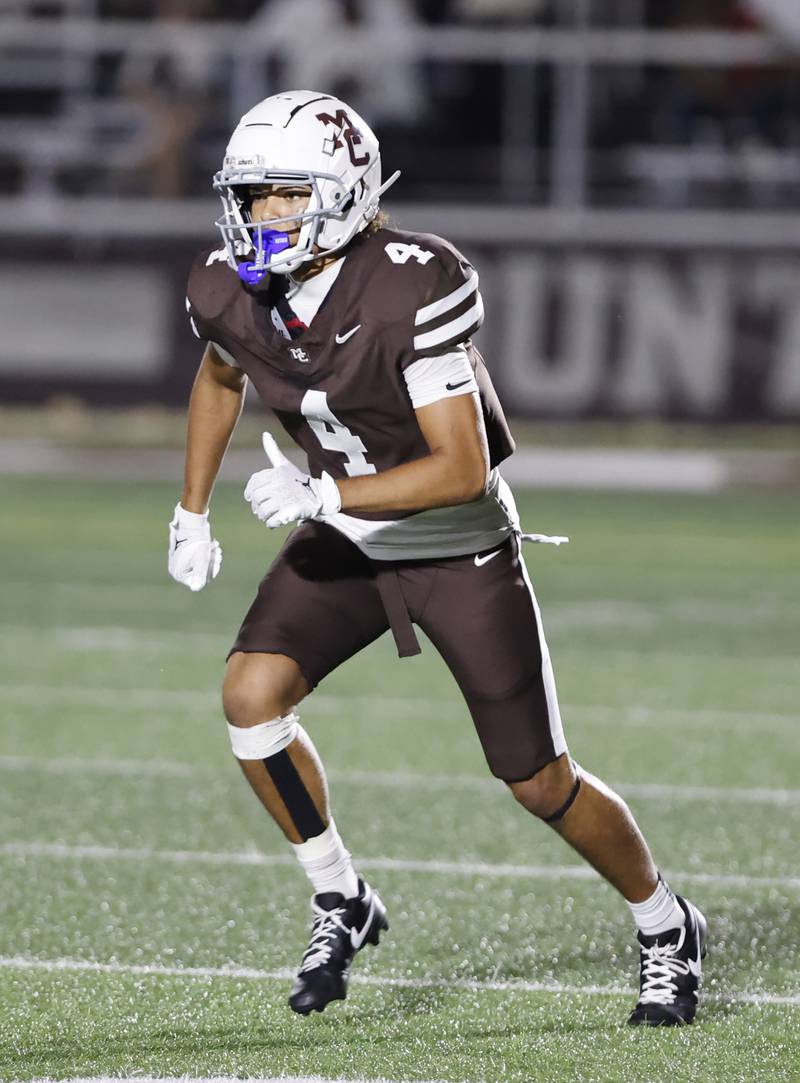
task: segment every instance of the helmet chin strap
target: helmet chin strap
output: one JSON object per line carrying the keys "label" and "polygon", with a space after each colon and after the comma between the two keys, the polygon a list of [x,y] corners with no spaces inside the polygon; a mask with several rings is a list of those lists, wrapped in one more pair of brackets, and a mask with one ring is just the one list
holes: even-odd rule
{"label": "helmet chin strap", "polygon": [[[256,256],[256,260],[239,263],[237,270],[238,276],[243,283],[252,287],[260,285],[269,273],[267,265],[273,258],[291,247],[288,233],[273,229],[258,228],[253,234],[253,239]],[[395,171],[375,192],[364,215],[365,224],[371,221],[377,212],[380,196],[400,178],[400,171]]]}
{"label": "helmet chin strap", "polygon": [[283,252],[290,247],[290,239],[287,233],[272,229],[258,229],[253,236],[255,244],[256,260],[239,264],[237,271],[239,277],[243,283],[252,287],[258,286],[269,273],[268,267],[264,266],[275,256]]}

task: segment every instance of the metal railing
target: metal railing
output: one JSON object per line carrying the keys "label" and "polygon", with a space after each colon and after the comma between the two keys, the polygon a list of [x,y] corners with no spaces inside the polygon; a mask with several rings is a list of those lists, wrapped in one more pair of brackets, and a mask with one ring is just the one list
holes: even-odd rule
{"label": "metal railing", "polygon": [[[371,29],[351,28],[325,40],[343,68],[356,72],[365,55],[414,64],[497,64],[502,72],[502,121],[495,139],[499,165],[498,192],[487,192],[487,197],[525,202],[525,195],[544,174],[531,130],[531,101],[543,66],[552,72],[553,110],[545,199],[556,217],[537,215],[530,221],[560,223],[551,228],[562,232],[589,204],[592,95],[598,69],[642,68],[649,65],[701,68],[786,64],[792,57],[786,46],[767,34],[743,32],[690,32],[586,28],[586,3],[573,7],[574,25],[551,29],[519,28],[511,30],[410,26],[390,42]],[[91,66],[102,57],[168,55],[210,67],[221,62],[230,74],[243,64],[280,62],[287,40],[264,27],[245,24],[186,23],[178,36],[165,37],[163,25],[152,22],[98,19],[74,14],[82,6],[79,0],[61,18],[0,17],[0,86],[10,90],[44,84],[62,92],[62,109],[47,123],[10,119],[0,124],[0,148],[17,159],[28,178],[21,196],[0,201],[0,229],[14,229],[14,221],[26,207],[40,219],[60,221],[77,210],[61,191],[55,178],[58,165],[91,152],[97,114],[116,110],[122,144],[126,126],[136,119],[123,103],[103,102],[91,94]],[[255,94],[251,82],[229,78],[222,111],[231,127]],[[791,182],[798,149],[776,147],[768,153],[771,178]],[[678,148],[666,148],[671,170],[680,184],[682,168],[698,167]],[[647,158],[633,147],[632,169],[648,169]],[[107,214],[81,215],[89,228]],[[117,215],[112,229],[127,230],[125,215]],[[584,214],[580,222],[613,220]],[[727,174],[724,160],[718,167],[722,177]],[[138,218],[131,204],[129,222]]]}

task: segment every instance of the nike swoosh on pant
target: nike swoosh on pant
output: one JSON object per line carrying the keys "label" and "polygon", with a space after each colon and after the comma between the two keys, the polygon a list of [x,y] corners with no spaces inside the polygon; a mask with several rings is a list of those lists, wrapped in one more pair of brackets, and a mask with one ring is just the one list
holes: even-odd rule
{"label": "nike swoosh on pant", "polygon": [[503,549],[497,549],[492,552],[483,556],[476,554],[474,560],[475,566],[480,567],[487,563],[499,554]]}
{"label": "nike swoosh on pant", "polygon": [[344,334],[336,333],[335,340],[337,344],[342,344],[355,334],[361,327],[363,325],[359,324]]}

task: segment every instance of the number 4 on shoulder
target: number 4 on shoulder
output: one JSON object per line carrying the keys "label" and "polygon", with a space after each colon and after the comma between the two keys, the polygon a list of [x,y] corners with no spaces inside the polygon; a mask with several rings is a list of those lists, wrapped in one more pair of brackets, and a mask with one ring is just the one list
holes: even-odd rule
{"label": "number 4 on shoulder", "polygon": [[428,250],[423,250],[418,244],[409,244],[397,242],[391,242],[385,246],[385,250],[393,263],[398,264],[406,264],[410,258],[415,258],[422,266],[434,258],[434,253]]}

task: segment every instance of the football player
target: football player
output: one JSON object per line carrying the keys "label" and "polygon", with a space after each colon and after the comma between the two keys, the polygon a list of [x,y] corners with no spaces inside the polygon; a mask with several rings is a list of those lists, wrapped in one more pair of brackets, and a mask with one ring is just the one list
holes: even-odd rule
{"label": "football player", "polygon": [[265,435],[269,466],[251,476],[244,492],[255,516],[269,528],[297,524],[261,583],[228,657],[222,695],[233,752],[255,794],[283,832],[313,886],[311,937],[288,1002],[304,1015],[345,996],[352,957],[388,927],[385,904],[357,872],[332,817],[324,768],[297,712],[301,702],[327,674],[390,628],[401,656],[418,653],[414,623],[426,632],[460,685],[491,770],[527,810],[552,828],[624,896],[639,930],[641,992],[630,1023],[668,1026],[692,1022],[695,1013],[707,922],[696,906],[669,890],[625,802],[569,757],[541,615],[521,553],[523,540],[561,541],[522,534],[512,494],[497,470],[515,446],[481,355],[471,341],[484,316],[477,271],[442,238],[390,229],[379,212],[380,196],[398,176],[382,181],[378,142],[366,123],[342,101],[322,93],[299,91],[270,96],[244,116],[233,134],[213,186],[222,198],[221,249],[201,252],[190,272],[187,306],[195,332],[207,344],[190,399],[184,489],[170,525],[169,573],[192,590],[200,590],[218,574],[222,553],[209,525],[209,501],[217,472],[240,413],[247,379],[308,459],[308,472],[296,468]]}

